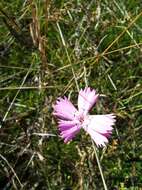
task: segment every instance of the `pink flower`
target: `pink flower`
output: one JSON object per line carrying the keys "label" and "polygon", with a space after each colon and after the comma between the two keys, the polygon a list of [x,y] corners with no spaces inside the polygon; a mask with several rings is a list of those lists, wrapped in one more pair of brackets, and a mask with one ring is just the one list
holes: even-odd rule
{"label": "pink flower", "polygon": [[115,118],[114,114],[98,115],[90,115],[88,114],[98,99],[99,95],[100,94],[96,94],[96,91],[87,87],[83,90],[81,89],[79,93],[78,100],[78,111],[71,102],[66,97],[62,98],[58,98],[55,105],[53,107],[54,110],[53,115],[57,117],[58,119],[59,128],[61,136],[64,140],[65,143],[73,139],[80,130],[82,128],[88,133],[95,142],[97,146],[105,146],[106,143],[108,143],[108,137],[111,135],[114,123],[115,123]]}

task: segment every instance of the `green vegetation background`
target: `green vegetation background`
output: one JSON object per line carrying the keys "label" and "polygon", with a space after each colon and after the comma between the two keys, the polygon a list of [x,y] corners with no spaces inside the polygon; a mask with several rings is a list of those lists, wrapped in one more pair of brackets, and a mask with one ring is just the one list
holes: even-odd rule
{"label": "green vegetation background", "polygon": [[92,113],[109,113],[114,112],[117,116],[117,122],[114,128],[112,136],[106,148],[99,148],[98,153],[108,189],[142,189],[142,78],[142,5],[141,1],[127,0],[104,0],[100,1],[74,0],[31,0],[27,1],[9,0],[5,1],[1,0],[0,5],[0,120],[1,124],[0,133],[0,189],[6,190],[13,189],[23,189],[28,190],[41,189],[58,190],[81,189],[86,190],[103,189],[103,185],[96,160],[90,137],[83,131],[69,144],[65,145],[58,135],[57,124],[55,120],[52,116],[52,106],[58,96],[69,96],[74,104],[77,105],[78,88],[83,88],[87,85],[96,89],[101,95],[100,99]]}

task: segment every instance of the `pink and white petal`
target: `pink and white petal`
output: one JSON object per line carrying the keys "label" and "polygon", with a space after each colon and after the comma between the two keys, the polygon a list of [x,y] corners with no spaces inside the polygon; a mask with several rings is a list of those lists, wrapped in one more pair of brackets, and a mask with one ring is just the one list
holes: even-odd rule
{"label": "pink and white petal", "polygon": [[75,116],[75,114],[77,111],[77,110],[71,102],[65,97],[63,98],[58,98],[55,104],[54,106],[53,104],[53,110],[54,108],[53,115],[54,115],[58,118],[65,120],[73,120]]}
{"label": "pink and white petal", "polygon": [[87,131],[90,135],[92,139],[93,139],[97,146],[106,146],[106,143],[108,143],[108,138],[107,140],[106,136],[102,135],[103,134],[98,133],[91,129],[87,129],[89,130]]}
{"label": "pink and white petal", "polygon": [[73,134],[79,131],[80,129],[80,127],[79,126],[75,126],[67,130],[65,130],[61,132],[61,136],[65,137],[64,138]]}
{"label": "pink and white petal", "polygon": [[76,135],[76,133],[75,133],[71,135],[70,135],[65,138],[64,139],[64,143],[67,143],[73,139]]}
{"label": "pink and white petal", "polygon": [[61,131],[61,132],[72,128],[77,125],[77,121],[76,120],[70,121],[63,120],[59,120],[58,123],[59,130]]}
{"label": "pink and white petal", "polygon": [[107,138],[111,138],[110,137],[112,133],[112,131],[108,131],[107,133],[101,134],[103,135]]}
{"label": "pink and white petal", "polygon": [[113,127],[112,127],[115,123],[115,116],[112,114],[108,114],[104,115],[90,115],[88,116],[88,120],[87,124],[88,128],[89,128],[99,133],[104,134],[108,134],[108,133],[110,134],[113,129]]}
{"label": "pink and white petal", "polygon": [[93,89],[92,90],[88,87],[87,87],[83,90],[81,89],[79,93],[78,100],[78,105],[79,113],[82,114],[87,114],[91,109],[93,107],[97,100],[99,95],[95,93],[97,92]]}
{"label": "pink and white petal", "polygon": [[81,127],[77,125],[73,127],[68,129],[69,130],[65,130],[61,132],[61,136],[64,140],[65,144],[66,143],[71,140],[75,137],[77,133],[79,133]]}

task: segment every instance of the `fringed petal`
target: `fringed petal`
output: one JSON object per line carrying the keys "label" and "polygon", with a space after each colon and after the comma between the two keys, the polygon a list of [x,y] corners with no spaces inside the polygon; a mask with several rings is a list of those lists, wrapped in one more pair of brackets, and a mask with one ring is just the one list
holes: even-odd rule
{"label": "fringed petal", "polygon": [[104,115],[90,115],[87,117],[86,118],[85,123],[84,121],[83,126],[84,130],[88,132],[93,140],[95,141],[96,145],[101,146],[105,146],[105,142],[106,143],[108,142],[108,138],[109,138],[111,134],[113,129],[112,126],[113,126],[115,122],[115,118],[114,114],[108,114]]}
{"label": "fringed petal", "polygon": [[58,118],[65,120],[73,120],[75,116],[75,114],[77,111],[77,110],[71,102],[65,97],[63,98],[58,98],[55,105],[53,105],[53,109],[54,109],[53,115],[54,115]]}
{"label": "fringed petal", "polygon": [[79,93],[78,100],[78,105],[79,113],[86,114],[90,111],[96,102],[98,98],[98,96],[100,95],[96,94],[96,91],[92,89],[92,90],[88,87],[87,87],[83,90],[81,89]]}

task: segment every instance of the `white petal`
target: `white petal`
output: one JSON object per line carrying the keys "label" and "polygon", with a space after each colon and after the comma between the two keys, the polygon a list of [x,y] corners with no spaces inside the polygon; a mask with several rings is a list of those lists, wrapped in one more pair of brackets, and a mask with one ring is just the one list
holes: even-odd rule
{"label": "white petal", "polygon": [[96,94],[96,92],[93,88],[92,90],[88,87],[87,89],[87,87],[83,90],[81,89],[79,93],[78,100],[78,105],[79,113],[82,113],[87,114],[89,112],[96,102],[98,98],[98,94]]}
{"label": "white petal", "polygon": [[82,126],[85,128],[85,127],[89,129],[93,130],[99,133],[107,133],[108,131],[112,131],[113,127],[112,129],[112,125],[114,125],[115,121],[114,117],[116,117],[112,114],[108,114],[104,115],[89,115],[87,120],[89,120],[85,123],[87,123],[86,126]]}
{"label": "white petal", "polygon": [[82,126],[86,132],[90,134],[91,137],[95,142],[97,146],[105,146],[106,143],[108,143],[108,136],[110,135],[113,128],[112,129],[112,125],[114,125],[115,121],[115,116],[112,114],[107,114],[105,115],[90,115],[86,116],[86,119],[84,121]]}
{"label": "white petal", "polygon": [[108,143],[108,139],[103,135],[94,131],[95,130],[88,129],[88,132],[93,140],[94,140],[97,146],[105,146],[105,143]]}

